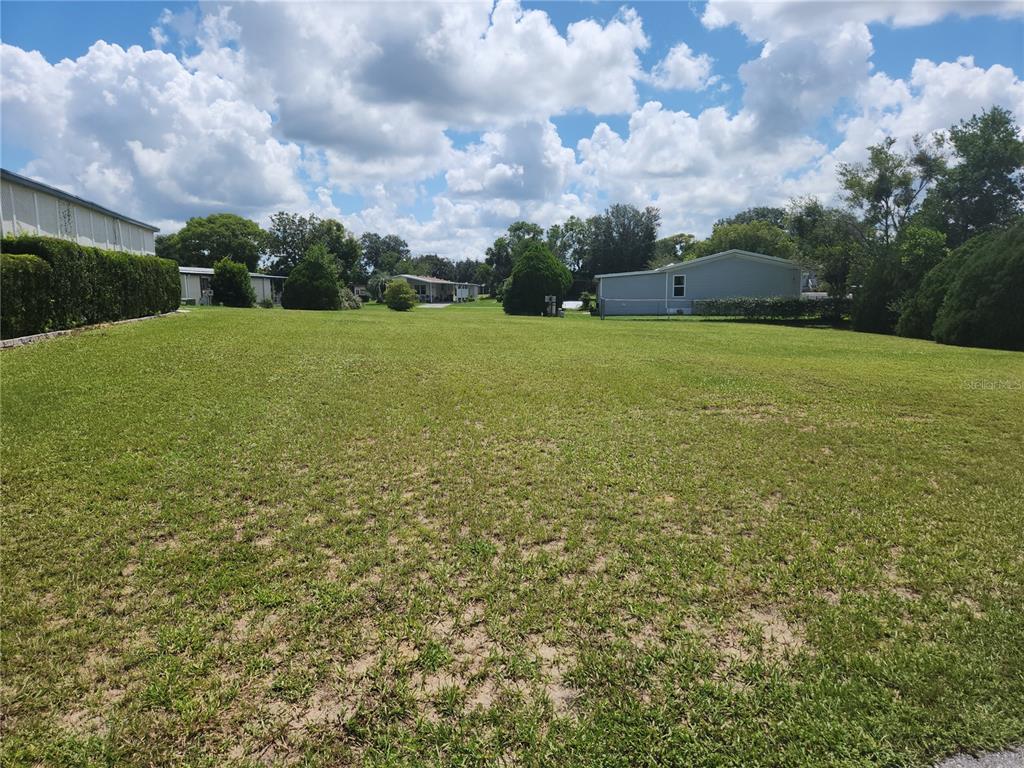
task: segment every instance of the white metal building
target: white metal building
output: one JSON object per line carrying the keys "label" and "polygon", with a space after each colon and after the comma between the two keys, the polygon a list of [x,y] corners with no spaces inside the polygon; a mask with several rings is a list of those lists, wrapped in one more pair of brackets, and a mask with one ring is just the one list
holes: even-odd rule
{"label": "white metal building", "polygon": [[601,274],[594,276],[598,282],[598,301],[603,315],[651,315],[690,314],[695,310],[694,303],[706,299],[787,297],[800,298],[801,267],[793,261],[737,249],[733,249],[680,263],[671,264],[654,270]]}
{"label": "white metal building", "polygon": [[0,168],[0,230],[3,236],[23,234],[44,235],[72,240],[82,245],[145,254],[155,254],[154,237],[159,228],[128,217],[96,204],[37,181]]}
{"label": "white metal building", "polygon": [[480,291],[480,285],[473,283],[456,282],[433,277],[403,274],[395,276],[406,281],[416,292],[420,302],[433,303],[442,302],[440,303],[460,302],[477,299]]}
{"label": "white metal building", "polygon": [[[183,303],[206,305],[210,304],[212,299],[211,279],[214,273],[214,268],[192,267],[181,266],[179,270],[181,286],[181,299]],[[257,303],[267,300],[279,305],[285,277],[253,273],[249,273],[256,297]]]}

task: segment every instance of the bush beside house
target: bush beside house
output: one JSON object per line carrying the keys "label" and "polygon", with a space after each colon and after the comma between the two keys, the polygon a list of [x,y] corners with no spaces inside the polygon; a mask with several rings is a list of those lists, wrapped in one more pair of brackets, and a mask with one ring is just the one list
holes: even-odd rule
{"label": "bush beside house", "polygon": [[[44,261],[50,268],[47,284],[46,321],[33,332],[71,328],[83,325],[141,317],[176,310],[180,301],[180,283],[177,265],[172,261],[152,256],[132,254],[83,246],[67,240],[32,235],[3,238],[1,251],[6,255],[32,255]],[[18,285],[28,285],[12,277],[11,288],[4,290],[4,315],[9,301],[16,307],[42,300],[18,295]]]}
{"label": "bush beside house", "polygon": [[851,305],[850,299],[842,298],[804,299],[798,298],[771,297],[773,298],[732,298],[699,300],[694,302],[694,314],[707,316],[734,317],[755,320],[814,320],[826,322],[837,322],[850,313]]}
{"label": "bush beside house", "polygon": [[539,242],[532,242],[525,248],[514,264],[510,278],[502,296],[503,309],[507,314],[530,315],[542,315],[546,310],[545,295],[556,295],[559,307],[572,282],[572,276],[568,269],[555,257],[547,246]]}
{"label": "bush beside house", "polygon": [[357,296],[347,286],[340,286],[339,293],[341,304],[341,309],[358,309],[362,308],[363,303],[361,299]]}
{"label": "bush beside house", "polygon": [[251,307],[255,305],[256,300],[254,288],[246,265],[226,257],[217,261],[214,265],[214,271],[211,281],[211,287],[213,291],[213,301],[217,304],[233,307]]}
{"label": "bush beside house", "polygon": [[383,298],[384,302],[390,309],[398,311],[407,311],[412,309],[416,304],[418,300],[417,294],[409,284],[403,279],[396,279],[389,283],[383,294]]}
{"label": "bush beside house", "polygon": [[[334,310],[353,308],[352,300],[343,300],[342,289],[339,283],[336,261],[322,244],[316,244],[309,248],[305,256],[291,271],[284,284],[281,300],[282,306],[286,309]],[[355,309],[362,305],[356,300]]]}

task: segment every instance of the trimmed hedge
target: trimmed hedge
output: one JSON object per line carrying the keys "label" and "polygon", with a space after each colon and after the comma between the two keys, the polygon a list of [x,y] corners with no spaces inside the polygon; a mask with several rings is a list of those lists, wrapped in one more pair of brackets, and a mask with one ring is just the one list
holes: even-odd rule
{"label": "trimmed hedge", "polygon": [[29,235],[3,238],[1,249],[4,254],[30,254],[42,259],[51,267],[49,286],[50,309],[45,330],[57,330],[83,325],[141,317],[175,310],[180,302],[180,284],[178,267],[175,262],[153,256],[131,254],[85,246],[63,239]]}
{"label": "trimmed hedge", "polygon": [[837,322],[850,313],[852,304],[848,298],[832,298],[810,299],[777,297],[779,298],[735,298],[696,300],[693,304],[695,314],[709,316],[738,317],[754,320],[819,320],[825,322]]}
{"label": "trimmed hedge", "polygon": [[39,333],[45,331],[50,311],[50,278],[52,270],[44,260],[29,254],[13,254],[1,253],[0,258],[0,295],[2,302],[0,309],[0,338],[12,338]]}

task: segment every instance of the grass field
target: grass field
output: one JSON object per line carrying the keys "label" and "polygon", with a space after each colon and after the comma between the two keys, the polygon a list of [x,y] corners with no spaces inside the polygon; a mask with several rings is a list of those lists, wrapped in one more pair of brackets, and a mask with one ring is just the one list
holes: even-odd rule
{"label": "grass field", "polygon": [[1019,744],[1024,732],[1024,355],[821,329],[700,321],[509,318],[485,303],[398,315],[378,307],[341,313],[211,309],[44,342],[2,353],[3,566],[2,755],[4,765],[192,765],[255,764],[703,766],[924,765],[958,750]]}

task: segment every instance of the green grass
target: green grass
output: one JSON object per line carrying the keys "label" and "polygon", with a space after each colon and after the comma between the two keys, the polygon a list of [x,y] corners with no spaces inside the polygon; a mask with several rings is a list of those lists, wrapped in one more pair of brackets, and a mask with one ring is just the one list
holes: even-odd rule
{"label": "green grass", "polygon": [[6,765],[677,765],[681,766],[922,765],[960,749],[993,748],[1024,740],[1024,355],[821,329],[700,321],[510,318],[482,302],[440,310],[323,313],[213,309],[75,335],[2,353],[3,564],[2,757]]}

